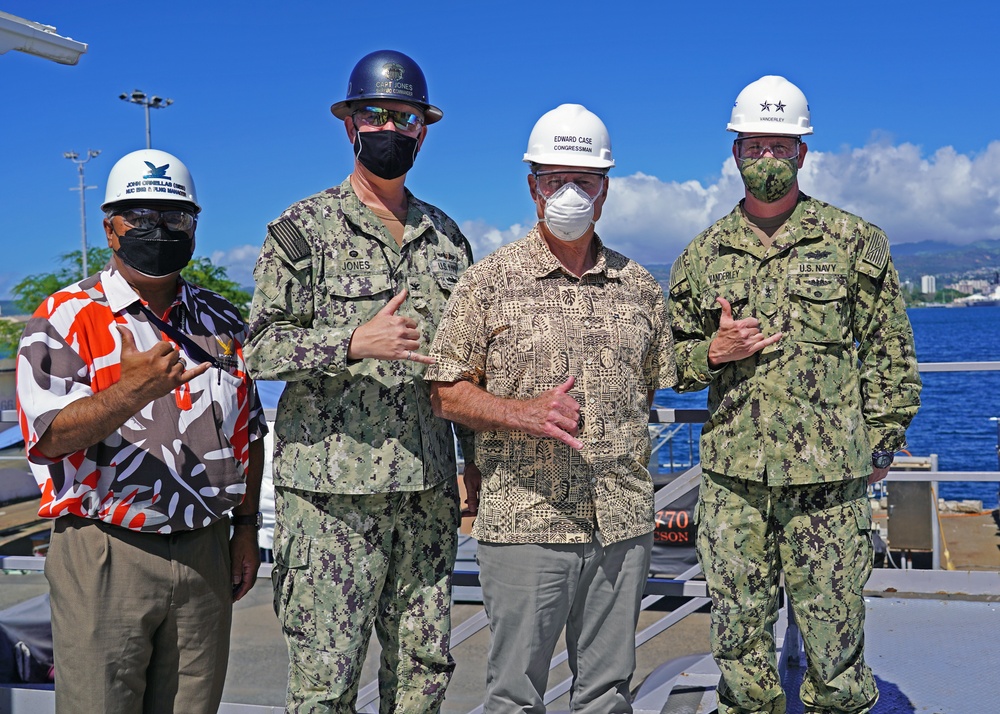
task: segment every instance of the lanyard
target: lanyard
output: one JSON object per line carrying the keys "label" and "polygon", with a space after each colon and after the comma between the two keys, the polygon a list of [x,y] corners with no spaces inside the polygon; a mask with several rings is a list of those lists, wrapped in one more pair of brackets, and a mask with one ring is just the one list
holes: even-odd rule
{"label": "lanyard", "polygon": [[225,369],[218,359],[212,355],[177,328],[162,320],[145,305],[139,302],[137,307],[146,315],[148,319],[162,331],[171,337],[176,343],[182,347],[191,359],[199,363],[208,362],[214,367],[221,370]]}

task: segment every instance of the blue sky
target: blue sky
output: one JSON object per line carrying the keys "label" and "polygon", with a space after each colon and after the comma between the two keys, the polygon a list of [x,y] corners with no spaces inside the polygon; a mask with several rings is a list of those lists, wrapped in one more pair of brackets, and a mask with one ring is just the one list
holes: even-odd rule
{"label": "blue sky", "polygon": [[541,114],[563,102],[582,103],[603,118],[611,133],[616,164],[600,233],[610,245],[647,264],[670,263],[695,234],[732,208],[742,193],[725,127],[733,101],[743,86],[765,74],[782,74],[800,86],[810,101],[815,131],[800,182],[806,192],[862,215],[885,228],[893,244],[929,239],[959,242],[1000,237],[1000,92],[996,91],[998,6],[987,2],[918,3],[904,2],[774,3],[502,2],[176,2],[169,3],[6,0],[0,10],[57,28],[58,33],[89,44],[89,52],[72,68],[13,51],[0,56],[4,106],[0,157],[0,232],[5,258],[0,267],[0,297],[24,275],[51,270],[59,255],[81,245],[77,168],[62,153],[102,150],[87,166],[87,216],[90,245],[104,245],[99,209],[108,172],[118,157],[145,145],[144,111],[117,98],[135,88],[175,100],[172,107],[152,112],[152,146],[177,154],[192,170],[204,210],[198,231],[198,253],[228,267],[232,277],[247,285],[267,223],[296,200],[340,182],[351,170],[351,152],[342,125],[330,115],[328,105],[344,97],[348,75],[356,60],[373,49],[398,48],[418,60],[427,76],[431,99],[446,115],[433,127],[407,183],[417,195],[443,208],[464,227],[479,257],[526,232],[535,219],[521,159],[532,124]]}

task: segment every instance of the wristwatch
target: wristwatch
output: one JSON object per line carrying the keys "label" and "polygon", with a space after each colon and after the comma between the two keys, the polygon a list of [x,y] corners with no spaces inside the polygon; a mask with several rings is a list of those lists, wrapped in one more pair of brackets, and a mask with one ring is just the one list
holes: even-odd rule
{"label": "wristwatch", "polygon": [[258,511],[256,514],[248,515],[231,515],[231,526],[252,526],[259,530],[262,526],[262,513]]}
{"label": "wristwatch", "polygon": [[895,452],[893,451],[872,451],[872,464],[874,468],[879,469],[887,468],[893,463]]}

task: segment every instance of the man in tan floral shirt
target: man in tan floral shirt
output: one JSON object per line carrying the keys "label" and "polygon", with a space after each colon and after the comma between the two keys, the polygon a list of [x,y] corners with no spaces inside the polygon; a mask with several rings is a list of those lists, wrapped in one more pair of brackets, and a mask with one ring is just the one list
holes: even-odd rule
{"label": "man in tan floral shirt", "polygon": [[571,694],[574,711],[630,713],[629,686],[635,665],[633,639],[648,568],[654,527],[653,488],[646,466],[649,457],[648,412],[654,391],[676,383],[672,344],[662,289],[643,267],[604,246],[594,231],[608,191],[607,171],[614,165],[607,130],[599,118],[579,105],[563,105],[541,116],[532,132],[524,159],[532,166],[527,183],[540,220],[525,238],[501,248],[465,272],[454,290],[429,354],[437,361],[427,370],[435,413],[476,430],[476,459],[482,475],[475,526],[484,602],[492,627],[485,713],[543,711],[549,661],[564,625],[574,678]]}

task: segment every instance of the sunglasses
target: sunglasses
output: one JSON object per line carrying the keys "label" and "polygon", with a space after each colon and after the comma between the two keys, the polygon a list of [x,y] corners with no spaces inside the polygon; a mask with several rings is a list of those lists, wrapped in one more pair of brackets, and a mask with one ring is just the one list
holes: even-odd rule
{"label": "sunglasses", "polygon": [[174,231],[181,231],[189,233],[193,230],[197,222],[197,215],[191,212],[182,210],[173,210],[163,211],[146,208],[130,208],[116,212],[128,225],[141,230],[150,230],[161,223],[168,229]]}
{"label": "sunglasses", "polygon": [[417,115],[408,111],[400,110],[392,110],[371,106],[366,106],[356,110],[351,114],[357,126],[382,127],[391,121],[395,124],[396,129],[402,132],[415,132],[424,124],[423,120]]}

